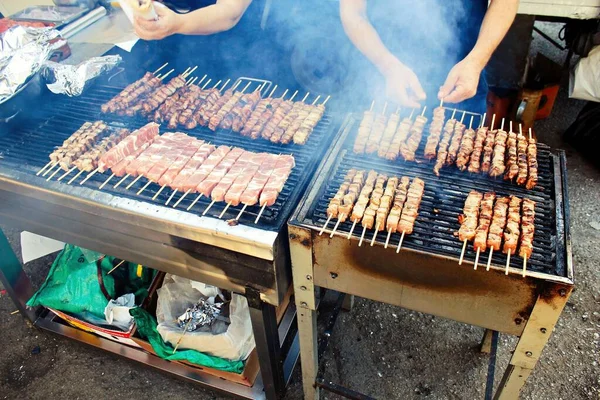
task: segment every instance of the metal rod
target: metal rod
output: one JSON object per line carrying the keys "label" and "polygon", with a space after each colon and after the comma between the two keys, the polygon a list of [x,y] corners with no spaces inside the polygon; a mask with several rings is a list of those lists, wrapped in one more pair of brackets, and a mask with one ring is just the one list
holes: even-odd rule
{"label": "metal rod", "polygon": [[178,191],[176,188],[171,194],[165,204],[165,206],[168,206],[171,201],[172,200],[174,196]]}

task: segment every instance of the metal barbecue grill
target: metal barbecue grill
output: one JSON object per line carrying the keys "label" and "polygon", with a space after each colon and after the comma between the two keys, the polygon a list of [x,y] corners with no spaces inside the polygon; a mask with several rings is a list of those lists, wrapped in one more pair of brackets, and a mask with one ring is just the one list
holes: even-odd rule
{"label": "metal barbecue grill", "polygon": [[[320,288],[325,288],[443,317],[486,328],[482,351],[495,353],[498,332],[519,336],[519,340],[495,399],[515,399],[535,365],[573,288],[573,272],[568,224],[568,202],[564,153],[538,143],[539,181],[535,190],[528,190],[507,181],[461,172],[455,166],[442,168],[439,178],[432,172],[433,164],[422,158],[426,132],[417,153],[417,162],[389,161],[373,156],[353,154],[353,145],[362,115],[349,114],[342,126],[342,132],[335,141],[288,225],[296,304],[298,308],[304,388],[307,398],[317,397],[320,388],[352,398],[369,398],[324,379],[318,364],[316,318]],[[393,234],[388,249],[384,248],[387,231],[380,231],[373,247],[370,243],[374,230],[367,230],[362,246],[358,246],[363,227],[358,223],[351,238],[347,237],[353,223],[347,222],[339,225],[332,238],[330,234],[336,220],[332,220],[324,233],[319,234],[327,218],[326,209],[349,168],[375,171],[393,176],[419,177],[425,181],[425,190],[412,235],[405,235],[400,253],[395,252],[401,234]],[[462,266],[457,265],[463,244],[454,234],[459,228],[458,218],[468,194],[473,189],[481,192],[494,191],[499,195],[515,195],[536,200],[534,251],[527,264],[526,278],[522,276],[522,258],[512,255],[509,274],[505,275],[506,256],[494,251],[490,270],[486,271],[487,253],[481,254],[477,272],[473,268],[475,253],[470,242]],[[490,357],[490,365],[492,388],[495,357]],[[322,339],[325,347],[330,335]]]}
{"label": "metal barbecue grill", "polygon": [[[199,127],[193,130],[176,129],[216,145],[237,146],[250,151],[294,155],[296,164],[275,204],[265,209],[259,221],[254,224],[261,207],[247,207],[236,226],[226,221],[237,217],[240,207],[230,207],[221,220],[217,218],[226,204],[215,203],[205,218],[200,216],[210,202],[204,197],[188,213],[187,208],[196,197],[190,195],[176,208],[171,207],[183,193],[176,195],[169,206],[164,206],[172,191],[164,190],[156,199],[151,200],[160,187],[152,183],[140,196],[135,193],[147,182],[143,178],[128,190],[125,184],[113,189],[115,178],[100,191],[99,187],[110,174],[95,174],[81,186],[84,174],[71,184],[66,184],[75,172],[58,183],[59,174],[50,180],[36,174],[47,162],[50,153],[86,121],[103,120],[112,126],[136,129],[146,124],[147,120],[102,114],[99,107],[123,88],[96,83],[80,97],[48,96],[32,107],[33,112],[26,124],[0,135],[0,221],[5,224],[149,266],[153,268],[243,294],[248,298],[262,380],[258,379],[254,387],[246,387],[220,379],[193,368],[169,363],[138,350],[128,348],[56,322],[52,313],[27,310],[24,304],[33,293],[31,282],[18,263],[6,265],[0,260],[0,278],[19,309],[38,326],[93,345],[233,395],[250,399],[279,397],[290,377],[298,356],[298,336],[294,328],[295,306],[288,305],[291,282],[286,222],[334,136],[335,123],[332,113],[326,113],[304,146],[274,144],[264,140],[253,140],[232,132]],[[7,245],[0,231],[0,249]]]}

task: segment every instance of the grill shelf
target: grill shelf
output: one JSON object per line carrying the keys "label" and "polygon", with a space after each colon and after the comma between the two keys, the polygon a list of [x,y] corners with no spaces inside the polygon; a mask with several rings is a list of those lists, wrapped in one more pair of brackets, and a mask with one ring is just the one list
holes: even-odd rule
{"label": "grill shelf", "polygon": [[[4,136],[0,136],[0,166],[12,170],[34,175],[47,163],[49,154],[86,121],[103,120],[114,127],[123,127],[133,130],[145,125],[149,120],[139,117],[132,118],[101,113],[100,106],[120,92],[124,88],[101,84],[96,84],[80,96],[71,98],[64,96],[49,95],[39,103],[39,107],[26,124],[17,128]],[[314,171],[333,138],[334,116],[327,111],[304,146],[293,144],[287,145],[275,144],[262,139],[253,140],[231,131],[220,129],[214,132],[206,127],[199,126],[192,130],[181,128],[172,130],[162,128],[161,133],[169,131],[180,131],[216,145],[237,146],[250,151],[278,154],[292,154],[295,158],[296,164],[275,204],[265,209],[257,225],[253,224],[260,210],[259,206],[248,207],[238,222],[272,231],[280,231],[297,202]],[[125,187],[134,179],[130,178],[117,188],[112,187],[119,180],[115,177],[101,191],[113,195],[163,206],[173,190],[165,188],[155,201],[151,199],[161,187],[152,183],[140,196],[135,194],[148,180],[141,179],[127,191]],[[95,174],[82,186],[96,190],[109,177],[110,172],[103,174]],[[211,201],[203,196],[189,212],[200,216]],[[217,217],[225,207],[226,203],[220,202],[213,205],[207,215]],[[178,205],[177,210],[185,210],[198,195],[190,194]],[[223,220],[235,218],[242,206],[230,207],[224,215]],[[44,188],[50,187],[42,176],[34,178],[37,185]],[[69,186],[77,187],[87,174],[83,174]],[[178,192],[167,207],[171,207],[183,193]],[[59,183],[64,184],[77,173],[74,172]],[[52,179],[54,183],[60,175],[58,174]]]}
{"label": "grill shelf", "polygon": [[[537,187],[531,190],[500,179],[495,180],[486,176],[459,171],[455,166],[443,167],[438,178],[433,172],[433,163],[417,158],[417,162],[406,162],[402,159],[392,162],[375,156],[354,154],[352,150],[360,119],[351,122],[350,132],[342,144],[341,149],[328,177],[326,177],[308,211],[307,216],[311,224],[320,229],[327,220],[326,209],[330,200],[335,194],[349,169],[373,170],[393,176],[419,177],[425,181],[425,190],[412,235],[405,235],[402,247],[456,258],[460,256],[463,244],[453,233],[459,229],[458,217],[461,213],[468,193],[473,189],[482,192],[494,191],[500,196],[514,195],[529,198],[536,202],[534,250],[527,263],[527,270],[565,276],[566,272],[564,263],[557,259],[557,246],[560,247],[557,238],[557,209],[555,205],[556,188],[554,179],[557,156],[551,152],[548,146],[538,143],[539,178]],[[495,251],[491,263],[502,267],[506,265],[506,255]],[[400,238],[400,233],[392,234],[388,250],[393,257]],[[347,235],[350,231],[352,224],[349,220],[338,226],[336,234]],[[518,269],[522,268],[523,259],[511,254],[510,267]],[[465,254],[465,260],[473,262],[476,256],[470,241]],[[478,268],[485,268],[490,250],[480,254]],[[375,242],[384,245],[388,231],[380,231]],[[367,230],[363,246],[369,246],[374,230]],[[359,238],[363,227],[358,223],[353,233],[353,238]],[[422,154],[427,135],[425,133],[417,154]],[[331,231],[336,220],[332,219],[324,235]]]}

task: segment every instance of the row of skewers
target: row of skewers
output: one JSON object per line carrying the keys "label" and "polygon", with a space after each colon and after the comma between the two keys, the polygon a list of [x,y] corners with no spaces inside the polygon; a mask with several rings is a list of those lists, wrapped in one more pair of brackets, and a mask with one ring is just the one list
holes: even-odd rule
{"label": "row of skewers", "polygon": [[63,180],[76,170],[80,170],[66,183],[70,184],[86,171],[88,175],[80,182],[81,186],[97,172],[103,173],[110,170],[111,174],[100,186],[100,190],[115,177],[122,178],[113,185],[115,189],[129,178],[135,178],[125,188],[129,189],[143,177],[148,181],[137,193],[139,195],[154,182],[161,186],[151,199],[155,200],[167,187],[173,190],[165,204],[169,205],[179,191],[184,194],[172,206],[177,207],[185,197],[192,193],[198,193],[195,199],[187,208],[188,212],[203,196],[211,199],[211,203],[207,206],[202,215],[206,214],[216,202],[226,202],[225,206],[218,218],[222,218],[229,207],[243,205],[235,220],[239,219],[248,206],[262,206],[255,222],[259,221],[266,207],[274,205],[295,165],[294,156],[251,152],[237,147],[217,146],[180,132],[169,132],[159,135],[159,126],[153,122],[133,132],[110,127],[101,120],[93,123],[87,122],[50,155],[50,162],[36,174],[52,178],[60,171],[65,171],[57,180]]}
{"label": "row of skewers", "polygon": [[[471,115],[468,127],[463,122],[467,113],[463,112],[460,120],[454,119],[457,110],[453,110],[451,117],[446,121],[446,109],[441,105],[434,110],[423,153],[424,159],[436,161],[432,170],[438,176],[443,167],[455,165],[462,171],[487,174],[492,177],[501,177],[532,189],[536,186],[538,179],[537,146],[530,129],[528,138],[523,135],[521,124],[518,133],[513,132],[512,121],[508,132],[504,130],[504,118],[499,129],[494,129],[495,114],[492,118],[491,127],[484,126],[485,113],[478,128],[474,130],[473,123],[474,115]],[[353,149],[356,154],[375,154],[379,157],[392,161],[401,156],[406,161],[414,161],[423,136],[424,127],[428,120],[424,115],[426,108],[412,121],[413,112],[401,121],[398,108],[389,118],[386,114],[387,102],[381,113],[373,112],[374,101],[370,109],[366,111],[359,126]]]}
{"label": "row of skewers", "polygon": [[486,270],[490,268],[493,252],[502,250],[507,257],[505,272],[508,276],[511,256],[517,254],[523,258],[523,264],[522,275],[526,275],[527,261],[533,251],[533,240],[535,228],[534,222],[535,218],[535,202],[526,198],[522,199],[516,196],[504,197],[498,197],[492,191],[484,194],[474,190],[469,193],[464,205],[463,214],[459,217],[460,229],[456,234],[463,243],[459,264],[462,263],[468,240],[473,242],[473,247],[476,252],[474,270],[478,267],[480,253],[489,248],[489,255]]}
{"label": "row of skewers", "polygon": [[372,170],[368,172],[362,170],[350,169],[346,174],[342,183],[328,205],[327,211],[327,219],[319,234],[323,234],[332,219],[337,219],[334,227],[329,236],[333,237],[340,224],[348,220],[352,221],[352,226],[347,236],[350,240],[357,223],[361,223],[363,230],[358,244],[361,246],[367,230],[374,229],[370,245],[373,246],[379,232],[388,231],[385,245],[387,249],[392,233],[401,233],[396,252],[399,253],[405,234],[412,234],[425,186],[424,181],[416,177],[412,181],[407,177],[390,177]]}
{"label": "row of skewers", "polygon": [[277,89],[277,84],[265,99],[261,96],[266,84],[261,82],[256,87],[248,92],[253,82],[248,82],[242,90],[236,90],[242,81],[225,90],[231,80],[222,83],[221,79],[212,87],[208,88],[211,81],[205,74],[196,85],[197,76],[186,81],[195,68],[193,68],[163,84],[155,74],[147,73],[139,80],[131,84],[101,107],[102,112],[131,116],[140,115],[158,123],[166,123],[169,129],[183,128],[192,130],[198,126],[207,126],[212,130],[222,129],[231,130],[253,139],[261,138],[275,143],[304,145],[325,113],[325,105],[330,97],[317,104],[322,96],[318,96],[310,103],[305,103],[311,93],[307,93],[301,101],[293,101],[298,91],[285,100],[288,90],[278,97],[273,97]]}

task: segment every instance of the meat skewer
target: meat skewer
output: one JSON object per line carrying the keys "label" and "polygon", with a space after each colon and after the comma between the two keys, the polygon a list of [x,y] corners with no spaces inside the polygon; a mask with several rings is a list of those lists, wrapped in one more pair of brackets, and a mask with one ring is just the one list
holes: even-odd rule
{"label": "meat skewer", "polygon": [[388,120],[380,144],[379,142],[378,157],[385,158],[389,148],[390,147],[395,133],[396,133],[399,123],[400,123],[399,108],[398,108],[395,113],[391,114]]}
{"label": "meat skewer", "polygon": [[463,209],[463,214],[459,215],[459,222],[461,225],[458,232],[458,239],[463,242],[463,245],[459,261],[459,265],[462,265],[467,243],[469,240],[473,240],[476,234],[476,230],[478,226],[480,206],[483,196],[479,191],[472,190],[467,197]]}
{"label": "meat skewer", "polygon": [[525,198],[522,203],[522,208],[521,239],[520,243],[519,254],[523,259],[523,277],[525,277],[526,273],[527,260],[531,255],[533,251],[533,240],[535,228],[534,222],[535,218],[535,202],[529,199]]}
{"label": "meat skewer", "polygon": [[309,91],[300,102],[294,103],[288,113],[280,121],[275,128],[270,136],[269,140],[273,143],[280,143],[286,131],[289,127],[303,109],[305,105],[304,103],[306,98],[310,95]]}
{"label": "meat skewer", "polygon": [[506,167],[505,162],[506,142],[508,137],[508,133],[503,130],[504,122],[503,118],[500,129],[496,133],[494,141],[494,147],[491,166],[490,168],[489,175],[492,177],[497,177],[502,175],[505,171]]}
{"label": "meat skewer", "polygon": [[359,154],[364,154],[365,150],[373,125],[375,119],[375,115],[372,111],[375,103],[374,99],[369,110],[364,112],[363,118],[359,126],[357,136],[355,140],[353,149],[354,153]]}
{"label": "meat skewer", "polygon": [[519,171],[518,159],[517,142],[517,135],[513,132],[512,127],[512,121],[510,121],[510,127],[508,136],[507,147],[508,151],[506,159],[506,171],[504,179],[512,181],[518,175]]}
{"label": "meat skewer", "polygon": [[282,100],[278,107],[273,112],[272,116],[269,121],[265,123],[263,128],[260,134],[263,139],[267,140],[271,140],[271,136],[274,135],[276,130],[279,125],[292,110],[294,106],[293,100],[299,91],[296,91],[289,100]]}
{"label": "meat skewer", "polygon": [[[196,152],[177,176],[174,180],[171,186],[176,191],[184,191],[184,194],[180,198],[173,206],[175,209],[191,191],[195,189],[199,181],[195,182],[191,182],[191,180],[199,169],[215,150],[216,146],[205,142]],[[226,147],[220,151],[224,154],[224,150],[229,148]],[[220,156],[219,159],[223,157]]]}
{"label": "meat skewer", "polygon": [[257,172],[248,184],[243,190],[239,197],[239,200],[244,206],[236,218],[236,220],[240,218],[247,206],[252,206],[258,203],[261,191],[262,191],[274,170],[279,159],[277,155],[268,154],[261,164]]}
{"label": "meat skewer", "polygon": [[387,248],[392,233],[397,232],[398,224],[400,220],[402,212],[407,195],[410,183],[410,179],[404,175],[398,184],[396,188],[392,207],[387,218],[386,227],[388,233],[385,244],[384,248]]}
{"label": "meat skewer", "polygon": [[321,236],[332,218],[337,218],[338,216],[339,206],[342,204],[343,198],[346,194],[357,172],[358,171],[354,169],[350,169],[346,174],[343,182],[338,189],[338,190],[332,199],[331,199],[327,209],[327,213],[328,217],[323,227],[319,233]]}
{"label": "meat skewer", "polygon": [[476,131],[472,127],[473,120],[473,116],[471,116],[469,127],[464,133],[462,141],[457,155],[456,164],[459,170],[464,171],[467,167],[469,160],[474,149],[474,142],[476,135]]}
{"label": "meat skewer", "polygon": [[488,130],[483,149],[483,156],[481,162],[481,167],[479,172],[486,174],[490,172],[490,167],[494,150],[494,146],[496,134],[496,132],[494,129],[495,114],[494,114],[491,122],[490,129]]}
{"label": "meat skewer", "polygon": [[252,129],[258,124],[266,110],[272,108],[275,100],[272,97],[277,88],[278,85],[275,85],[271,92],[267,97],[260,100],[248,118],[240,132],[243,136],[250,136]]}
{"label": "meat skewer", "polygon": [[484,143],[487,137],[488,133],[488,128],[484,126],[485,118],[486,114],[484,114],[481,125],[477,131],[472,153],[470,159],[468,168],[468,172],[473,173],[479,173],[481,168],[481,156],[483,151]]}
{"label": "meat skewer", "polygon": [[384,187],[385,183],[388,178],[387,175],[382,174],[378,174],[375,182],[374,187],[369,200],[368,207],[365,208],[361,222],[363,227],[363,231],[359,243],[359,247],[361,246],[367,229],[371,229],[375,222],[375,217],[381,201],[384,191]]}
{"label": "meat skewer", "polygon": [[493,192],[484,193],[483,199],[481,202],[479,216],[479,223],[475,234],[473,247],[476,249],[476,256],[474,266],[474,270],[477,269],[480,253],[481,252],[485,252],[487,248],[487,242],[488,234],[492,219],[494,203],[496,196]]}
{"label": "meat skewer", "polygon": [[424,107],[421,115],[416,117],[414,122],[410,130],[410,134],[405,143],[400,145],[400,153],[406,161],[414,161],[416,152],[418,148],[422,138],[424,127],[428,119],[424,115],[427,107]]}
{"label": "meat skewer", "polygon": [[352,227],[349,234],[348,238],[350,238],[355,227],[357,223],[361,221],[362,219],[369,201],[372,190],[373,191],[376,179],[378,175],[376,171],[371,170],[368,174],[365,182],[361,189],[357,200],[352,209],[352,213],[350,219],[353,223]]}
{"label": "meat skewer", "polygon": [[[247,151],[243,151],[237,160],[233,164],[229,170],[225,173],[220,173],[220,178],[214,186],[208,197],[211,197],[211,202],[202,214],[203,216],[206,215],[215,202],[223,201],[227,191],[235,180],[247,167],[254,154],[254,153]],[[224,210],[225,210],[229,207],[227,206]]]}
{"label": "meat skewer", "polygon": [[463,123],[466,114],[464,111],[460,121],[455,124],[454,131],[450,144],[448,148],[448,154],[445,163],[446,166],[452,166],[456,160],[456,159],[465,130],[466,127]]}
{"label": "meat skewer", "polygon": [[388,215],[391,209],[394,198],[396,188],[398,184],[398,177],[391,177],[388,181],[383,195],[380,202],[377,212],[375,224],[375,231],[370,244],[372,247],[374,244],[374,242],[379,231],[383,231],[385,228]]}
{"label": "meat skewer", "polygon": [[[308,115],[298,130],[293,135],[293,143],[300,145],[304,145],[322,118],[325,112],[325,106],[331,96],[328,96],[322,103],[315,106],[315,104],[319,97],[313,102],[311,109]],[[284,139],[281,143],[287,144],[287,139],[284,134]]]}
{"label": "meat skewer", "polygon": [[[365,178],[365,171],[361,170],[362,171],[358,171],[352,180],[347,192],[344,196],[341,204],[339,207],[338,220],[340,223],[346,221],[347,217],[351,215],[355,202],[359,195],[363,186]],[[330,236],[331,238],[335,232],[335,227]],[[348,237],[350,240],[351,233]]]}
{"label": "meat skewer", "polygon": [[262,207],[254,222],[256,225],[258,222],[266,207],[274,205],[286,182],[292,170],[295,166],[295,158],[291,155],[280,155],[270,176],[260,194],[259,203]]}
{"label": "meat skewer", "polygon": [[522,130],[522,126],[523,125],[519,124],[519,134],[517,138],[517,147],[518,167],[519,169],[516,181],[518,185],[523,185],[526,183],[528,174],[527,149],[528,143],[527,138],[523,135]]}
{"label": "meat skewer", "polygon": [[215,131],[218,127],[224,128],[222,123],[227,115],[241,99],[244,93],[248,88],[252,82],[248,82],[248,84],[240,91],[233,92],[232,94],[217,112],[213,115],[211,117],[208,124],[209,129]]}
{"label": "meat skewer", "polygon": [[[211,118],[213,118],[232,97],[236,88],[242,82],[240,81],[235,85],[231,88],[226,90],[222,95],[218,96],[210,107],[207,107],[203,110],[201,112],[198,119],[198,123],[203,126],[208,126],[210,122]],[[225,84],[221,91],[226,86]]]}
{"label": "meat skewer", "polygon": [[365,150],[365,154],[372,154],[378,151],[379,144],[386,128],[386,124],[387,118],[385,114],[387,107],[387,101],[384,105],[382,112],[376,115],[374,120],[370,134],[366,143]]}
{"label": "meat skewer", "polygon": [[412,118],[413,112],[411,112],[410,116],[403,119],[399,125],[397,130],[387,151],[385,158],[388,160],[393,161],[397,159],[400,153],[400,149],[406,140],[409,134],[412,124]]}
{"label": "meat skewer", "polygon": [[[241,200],[241,196],[247,187],[248,185],[259,171],[262,164],[268,160],[270,156],[268,153],[256,153],[250,160],[247,168],[239,175],[237,177],[225,195],[224,200],[229,205],[238,206]],[[240,212],[237,219],[239,218],[245,209],[246,205],[244,207]]]}
{"label": "meat skewer", "polygon": [[433,119],[431,124],[429,128],[429,135],[426,142],[424,153],[425,158],[430,160],[436,157],[436,150],[440,141],[443,130],[445,118],[445,109],[440,106],[434,110],[433,115]]}
{"label": "meat skewer", "polygon": [[450,144],[454,130],[456,126],[459,122],[454,119],[454,111],[451,117],[444,125],[442,138],[439,144],[436,162],[434,166],[433,170],[436,176],[439,176],[439,172],[444,165],[446,161],[448,154],[448,148]]}
{"label": "meat skewer", "polygon": [[222,81],[220,80],[210,89],[209,89],[203,102],[194,113],[192,118],[196,123],[190,123],[192,128],[195,128],[198,124],[204,126],[205,126],[204,117],[207,112],[212,108],[221,96],[221,91],[229,84],[230,80],[229,78],[223,85],[219,90],[218,87]]}
{"label": "meat skewer", "polygon": [[507,219],[507,213],[509,202],[509,198],[505,197],[497,198],[494,208],[493,216],[488,235],[487,244],[490,250],[486,270],[490,269],[491,262],[493,251],[498,251],[501,249],[501,245],[503,234]]}
{"label": "meat skewer", "polygon": [[424,181],[419,178],[414,178],[409,187],[406,199],[404,203],[400,220],[397,229],[402,232],[396,251],[398,254],[402,245],[405,234],[412,234],[415,222],[418,215],[418,212],[424,191]]}
{"label": "meat skewer", "polygon": [[538,170],[537,153],[537,149],[536,140],[532,136],[532,131],[529,127],[529,143],[527,149],[527,159],[529,174],[526,184],[526,188],[530,190],[536,186],[538,179]]}
{"label": "meat skewer", "polygon": [[505,270],[505,274],[508,275],[511,255],[516,253],[518,243],[520,234],[521,214],[520,215],[521,203],[521,199],[515,196],[511,196],[510,199],[508,211],[508,216],[506,226],[504,232],[504,244],[502,250],[504,254],[507,254],[507,260]]}

